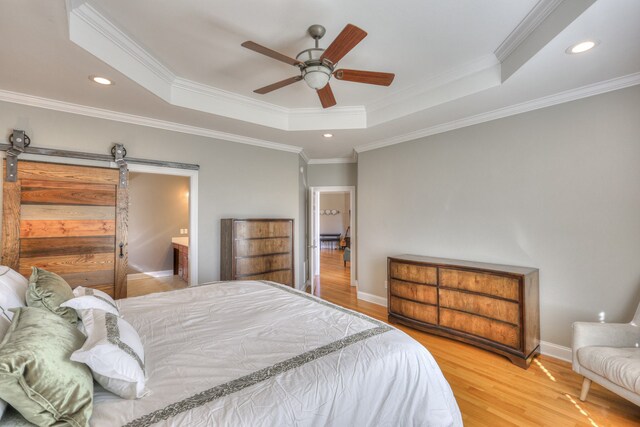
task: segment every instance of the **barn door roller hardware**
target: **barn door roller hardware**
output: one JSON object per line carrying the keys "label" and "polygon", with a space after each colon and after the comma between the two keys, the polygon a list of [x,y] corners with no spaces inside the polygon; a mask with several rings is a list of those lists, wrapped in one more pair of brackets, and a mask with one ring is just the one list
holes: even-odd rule
{"label": "barn door roller hardware", "polygon": [[23,130],[14,130],[10,136],[9,139],[11,145],[7,148],[6,153],[7,160],[5,181],[14,182],[17,180],[17,164],[18,156],[23,153],[30,144],[30,139]]}
{"label": "barn door roller hardware", "polygon": [[122,144],[117,143],[112,147],[111,151],[114,161],[119,168],[119,188],[126,188],[128,181],[128,171],[127,164],[125,160],[126,150]]}
{"label": "barn door roller hardware", "polygon": [[[137,158],[126,158],[126,148],[121,144],[116,144],[112,147],[111,155],[107,154],[98,154],[56,149],[30,147],[30,139],[23,130],[14,130],[9,137],[9,144],[0,144],[0,150],[6,151],[7,162],[6,175],[5,180],[9,182],[15,182],[17,177],[17,162],[19,154],[32,154],[59,157],[63,157],[108,162],[115,162],[120,169],[121,179],[123,172],[123,163],[126,172],[127,164],[133,164],[131,163],[162,167],[193,170],[199,170],[199,165],[194,164],[153,160]],[[122,151],[118,153],[118,146]],[[120,181],[122,186],[122,178]]]}

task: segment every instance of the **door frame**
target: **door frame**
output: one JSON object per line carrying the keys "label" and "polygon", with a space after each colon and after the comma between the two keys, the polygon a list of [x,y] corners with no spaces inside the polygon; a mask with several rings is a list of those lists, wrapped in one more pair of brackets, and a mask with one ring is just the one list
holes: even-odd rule
{"label": "door frame", "polygon": [[351,214],[349,223],[351,240],[350,282],[350,286],[357,286],[357,279],[356,275],[357,271],[357,234],[355,225],[356,211],[356,186],[314,186],[309,188],[309,222],[310,226],[309,230],[310,240],[308,247],[310,252],[308,255],[310,262],[310,274],[311,290],[313,295],[316,273],[319,275],[320,269],[319,255],[320,251],[319,243],[319,236],[320,232],[319,227],[319,203],[320,195],[324,193],[349,193]]}
{"label": "door frame", "polygon": [[190,178],[189,189],[189,250],[188,254],[189,262],[189,286],[195,286],[199,284],[198,279],[198,170],[194,170],[175,168],[135,164],[127,164],[129,172],[144,173],[178,176],[186,177]]}

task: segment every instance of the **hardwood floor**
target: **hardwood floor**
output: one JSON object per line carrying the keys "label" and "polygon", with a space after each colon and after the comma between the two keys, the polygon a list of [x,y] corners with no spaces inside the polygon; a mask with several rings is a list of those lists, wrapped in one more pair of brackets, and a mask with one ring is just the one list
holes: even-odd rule
{"label": "hardwood floor", "polygon": [[188,284],[178,276],[172,276],[155,278],[151,277],[143,279],[129,280],[127,286],[127,297],[133,297],[145,295],[152,293],[159,292],[169,291],[188,287]]}
{"label": "hardwood floor", "polygon": [[[501,356],[458,342],[418,331],[399,325],[394,325],[424,345],[434,356],[452,388],[463,416],[465,426],[589,426],[593,427],[614,426],[640,426],[640,408],[593,383],[587,402],[581,402],[578,397],[583,377],[573,372],[569,363],[546,356],[537,357],[527,371],[517,367]],[[356,288],[349,285],[349,268],[342,265],[342,252],[335,250],[321,250],[321,275],[316,280],[316,296],[387,322],[387,308],[357,299]]]}

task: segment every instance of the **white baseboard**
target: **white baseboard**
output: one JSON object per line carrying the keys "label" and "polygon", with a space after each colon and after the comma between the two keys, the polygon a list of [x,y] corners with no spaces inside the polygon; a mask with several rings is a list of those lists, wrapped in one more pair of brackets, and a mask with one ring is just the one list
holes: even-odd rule
{"label": "white baseboard", "polygon": [[540,341],[540,350],[543,355],[553,357],[565,361],[572,363],[572,352],[571,348],[548,342],[544,341]]}
{"label": "white baseboard", "polygon": [[357,294],[358,299],[359,299],[383,306],[387,307],[387,300],[386,298],[371,294],[360,291],[358,291]]}
{"label": "white baseboard", "polygon": [[127,280],[131,281],[132,280],[137,280],[149,278],[153,278],[166,277],[173,276],[174,274],[173,270],[165,270],[163,271],[145,272],[141,273],[129,274],[127,276]]}

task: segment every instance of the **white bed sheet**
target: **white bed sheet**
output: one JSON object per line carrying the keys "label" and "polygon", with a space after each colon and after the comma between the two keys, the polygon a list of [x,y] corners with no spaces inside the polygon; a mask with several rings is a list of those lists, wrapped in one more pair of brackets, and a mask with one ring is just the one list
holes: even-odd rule
{"label": "white bed sheet", "polygon": [[462,426],[461,415],[451,390],[431,354],[421,345],[402,332],[381,322],[273,282],[223,282],[118,301],[122,316],[135,327],[143,341],[149,395],[139,400],[127,401],[103,390],[96,390],[92,426],[320,426]]}

